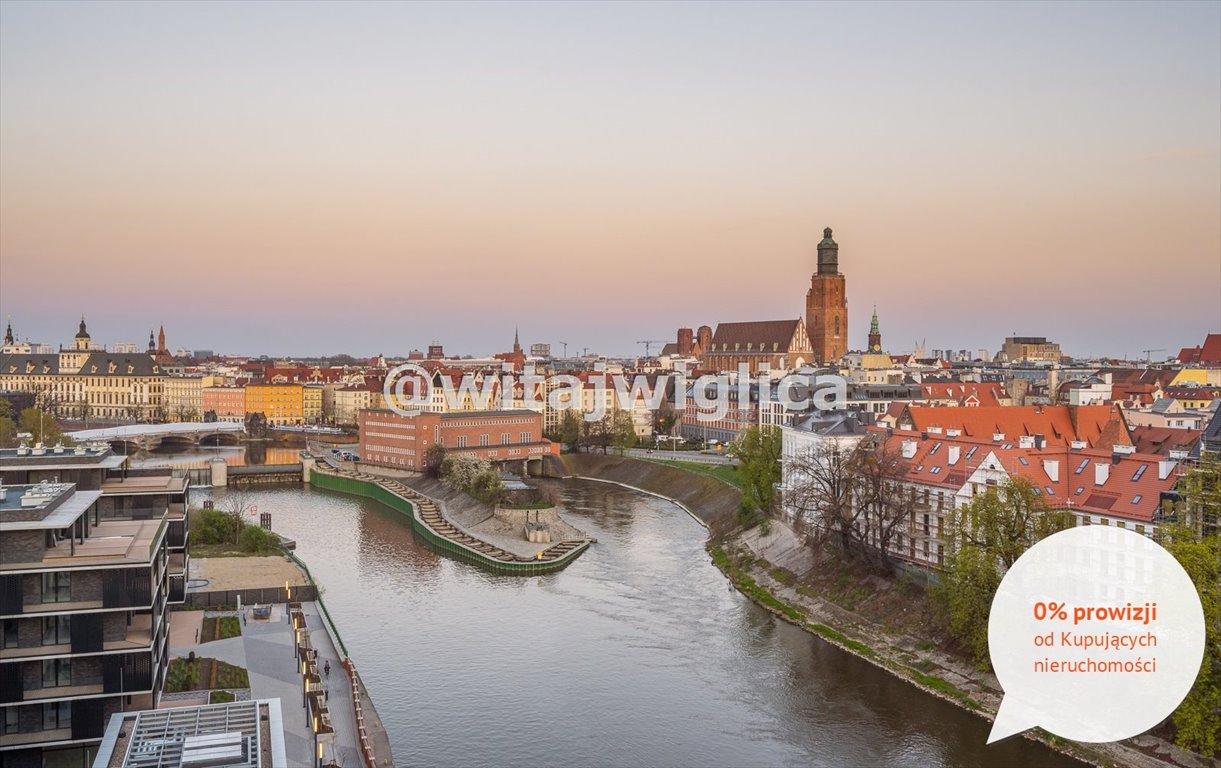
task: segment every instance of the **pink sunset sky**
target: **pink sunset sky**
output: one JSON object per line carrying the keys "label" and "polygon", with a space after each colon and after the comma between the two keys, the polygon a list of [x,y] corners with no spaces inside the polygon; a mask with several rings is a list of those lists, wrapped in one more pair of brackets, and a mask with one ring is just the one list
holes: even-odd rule
{"label": "pink sunset sky", "polygon": [[171,346],[253,354],[402,353],[440,339],[449,352],[483,354],[508,348],[517,325],[524,340],[618,354],[639,353],[639,339],[671,339],[677,326],[800,316],[823,226],[833,226],[848,287],[851,346],[862,348],[875,302],[887,348],[998,348],[1005,334],[1047,335],[1071,353],[1143,356],[1142,349],[1190,346],[1221,325],[1221,3],[946,4],[349,4],[39,3],[0,3],[0,308],[22,338],[66,344],[83,312],[99,342],[140,341],[164,322]]}

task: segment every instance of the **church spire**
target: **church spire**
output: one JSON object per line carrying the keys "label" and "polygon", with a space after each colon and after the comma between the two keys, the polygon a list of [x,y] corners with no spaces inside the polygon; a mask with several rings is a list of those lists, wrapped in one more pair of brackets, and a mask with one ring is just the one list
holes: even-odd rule
{"label": "church spire", "polygon": [[11,314],[8,318],[4,340],[4,345],[12,345],[15,341],[11,324]]}
{"label": "church spire", "polygon": [[877,316],[876,305],[874,305],[869,334],[868,341],[869,352],[874,353],[879,353],[882,351],[881,340],[878,317]]}
{"label": "church spire", "polygon": [[513,348],[513,353],[520,353],[521,349],[519,337],[519,332],[517,327],[515,327],[515,334]]}

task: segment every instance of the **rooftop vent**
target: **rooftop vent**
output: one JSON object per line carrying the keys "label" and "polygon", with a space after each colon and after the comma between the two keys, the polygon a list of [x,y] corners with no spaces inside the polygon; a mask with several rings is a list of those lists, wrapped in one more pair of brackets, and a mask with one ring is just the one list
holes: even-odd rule
{"label": "rooftop vent", "polygon": [[1087,445],[1086,441],[1080,440],[1073,440],[1070,444],[1072,450],[1077,451],[1085,449]]}
{"label": "rooftop vent", "polygon": [[952,438],[961,436],[961,430],[957,429],[947,429],[945,433],[947,437],[951,437]]}

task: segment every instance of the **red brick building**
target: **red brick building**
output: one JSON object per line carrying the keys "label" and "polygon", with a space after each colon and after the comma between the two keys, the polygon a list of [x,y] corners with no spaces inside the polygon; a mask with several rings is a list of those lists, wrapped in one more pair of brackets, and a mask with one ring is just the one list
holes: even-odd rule
{"label": "red brick building", "polygon": [[543,437],[543,414],[529,410],[491,411],[443,413],[415,412],[406,415],[387,409],[360,410],[358,422],[361,461],[372,465],[419,471],[424,469],[426,453],[431,446],[440,443],[448,452],[471,454],[497,462],[526,461],[559,454],[559,446]]}
{"label": "red brick building", "polygon": [[838,271],[838,245],[832,238],[832,231],[829,227],[824,230],[824,238],[818,245],[817,271],[812,277],[806,301],[806,329],[815,358],[820,365],[835,365],[847,351],[847,334],[848,324],[845,276]]}

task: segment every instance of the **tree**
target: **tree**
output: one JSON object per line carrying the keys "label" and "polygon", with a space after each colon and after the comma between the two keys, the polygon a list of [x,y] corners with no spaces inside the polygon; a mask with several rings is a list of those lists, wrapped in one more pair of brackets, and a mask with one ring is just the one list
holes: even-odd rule
{"label": "tree", "polygon": [[202,420],[205,423],[214,423],[218,421],[218,416],[215,410],[209,409],[204,412]]}
{"label": "tree", "polygon": [[636,444],[636,437],[634,424],[630,412],[617,408],[606,416],[608,421],[607,428],[610,445],[621,455]]}
{"label": "tree", "polygon": [[245,426],[247,434],[253,438],[263,438],[268,435],[269,429],[266,417],[263,412],[255,412],[246,414],[245,421]]}
{"label": "tree", "polygon": [[989,554],[1001,569],[1008,570],[1029,547],[1046,536],[1073,525],[1073,518],[1069,512],[1049,510],[1033,484],[1025,477],[1010,477],[998,486],[988,487],[985,492],[954,511],[950,518],[951,536],[958,539],[958,546],[974,546]]}
{"label": "tree", "polygon": [[427,477],[440,478],[443,464],[447,455],[447,451],[444,445],[440,443],[434,443],[425,451],[424,458],[424,472]]}
{"label": "tree", "polygon": [[17,425],[13,418],[12,408],[8,400],[0,399],[0,448],[9,448],[16,447],[17,443]]}
{"label": "tree", "polygon": [[250,494],[240,486],[229,486],[226,490],[223,501],[224,507],[224,512],[228,517],[231,528],[232,541],[236,545],[240,543],[240,536],[247,523],[247,518],[253,505]]}
{"label": "tree", "polygon": [[989,487],[950,515],[948,527],[943,529],[943,536],[948,547],[944,574],[934,590],[935,600],[941,611],[949,632],[967,651],[978,665],[986,668],[989,663],[987,636],[988,616],[993,598],[1003,575],[1024,552],[1043,538],[1073,525],[1073,516],[1068,512],[1048,509],[1034,485],[1023,477],[1010,477],[997,486]]}
{"label": "tree", "polygon": [[1179,484],[1184,499],[1172,509],[1172,520],[1158,527],[1159,541],[1184,568],[1199,593],[1205,621],[1205,650],[1200,671],[1192,688],[1171,718],[1175,730],[1174,739],[1177,746],[1215,757],[1221,752],[1221,662],[1221,530],[1217,525],[1221,515],[1221,463],[1216,455],[1205,452],[1195,467],[1190,468]]}
{"label": "tree", "polygon": [[860,457],[857,447],[831,438],[817,447],[787,460],[788,479],[784,490],[786,507],[793,511],[793,527],[807,536],[817,548],[829,541],[835,541],[843,552],[851,557],[856,553],[858,537],[858,517],[866,511],[854,501],[857,467]]}
{"label": "tree", "polygon": [[906,467],[899,452],[887,447],[885,443],[875,445],[871,442],[858,443],[853,459],[848,463],[855,475],[853,495],[857,504],[865,510],[865,514],[857,516],[853,533],[861,547],[862,553],[889,574],[894,568],[893,546],[897,535],[901,534],[902,527],[916,507],[915,495],[909,492],[902,483],[906,473]]}
{"label": "tree", "polygon": [[570,452],[575,452],[579,451],[582,434],[582,416],[574,409],[568,409],[563,412],[558,432],[559,441],[567,446]]}
{"label": "tree", "polygon": [[776,426],[751,426],[737,437],[729,448],[729,454],[739,460],[738,471],[743,480],[743,490],[739,521],[748,526],[760,522],[772,512],[776,486],[782,477],[780,460],[782,444],[781,430]]}
{"label": "tree", "polygon": [[65,444],[73,442],[64,436],[53,416],[35,407],[23,409],[20,415],[20,431],[30,433],[35,441],[46,445]]}

